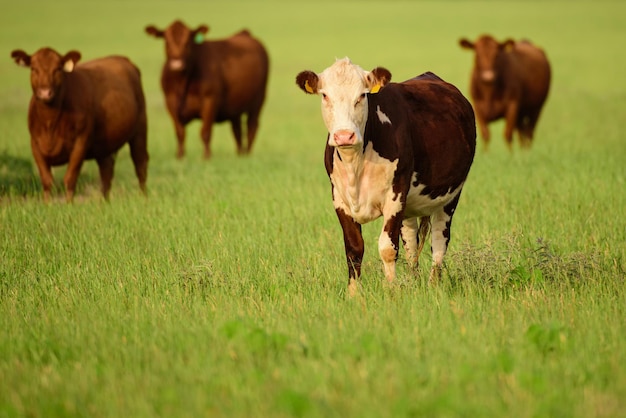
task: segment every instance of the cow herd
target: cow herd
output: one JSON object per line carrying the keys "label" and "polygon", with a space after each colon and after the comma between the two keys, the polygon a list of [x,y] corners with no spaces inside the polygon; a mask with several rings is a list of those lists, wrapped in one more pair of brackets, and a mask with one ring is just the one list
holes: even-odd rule
{"label": "cow herd", "polygon": [[[111,56],[80,63],[81,54],[77,51],[71,51],[63,55],[48,47],[40,49],[31,55],[21,50],[12,51],[11,56],[18,65],[30,68],[32,93],[28,113],[28,125],[31,138],[31,148],[41,179],[45,200],[49,201],[53,180],[51,167],[68,164],[64,180],[67,202],[72,201],[78,176],[84,160],[95,159],[99,167],[102,194],[107,199],[112,182],[116,153],[124,144],[129,143],[132,159],[141,189],[145,192],[148,164],[146,107],[139,69],[126,57]],[[212,126],[214,122],[230,121],[239,153],[247,153],[251,151],[259,124],[259,118],[265,98],[269,67],[268,55],[263,45],[246,30],[222,40],[207,41],[202,38],[208,31],[206,24],[192,30],[178,19],[163,31],[151,25],[144,28],[147,34],[165,40],[166,60],[162,70],[161,83],[167,108],[173,120],[178,144],[177,158],[184,157],[185,126],[194,119],[202,120],[201,136],[204,146],[204,157],[209,159]],[[241,118],[246,115],[246,142],[244,145]]]}
{"label": "cow herd", "polygon": [[[432,254],[430,281],[438,280],[449,241],[451,222],[475,155],[477,123],[486,149],[490,136],[487,124],[502,118],[506,121],[504,136],[510,149],[516,129],[522,146],[529,147],[550,85],[550,66],[543,51],[525,40],[499,42],[487,34],[474,41],[460,39],[459,46],[475,51],[475,62],[470,81],[471,104],[456,87],[429,72],[399,83],[391,82],[391,71],[379,66],[368,72],[344,57],[320,73],[306,70],[297,74],[296,83],[305,93],[320,95],[322,117],[328,131],[324,161],[331,185],[333,204],[343,232],[350,293],[356,292],[365,248],[360,226],[382,216],[384,223],[377,243],[387,281],[394,282],[400,238],[410,266],[415,266],[430,231]],[[32,151],[41,179],[45,200],[49,200],[53,182],[51,166],[68,164],[64,180],[67,201],[72,201],[78,175],[84,159],[95,159],[100,171],[102,194],[108,199],[117,151],[128,142],[141,190],[145,192],[148,164],[146,106],[138,68],[128,59],[118,55],[80,63],[81,54],[75,50],[62,55],[50,48],[43,48],[30,55],[19,49],[10,54],[17,64],[31,69],[32,95],[27,116]],[[178,145],[176,157],[184,157],[185,126],[194,119],[200,119],[205,158],[209,158],[212,123],[230,121],[239,154],[251,152],[265,98],[270,59],[262,43],[245,30],[223,40],[206,41],[207,25],[191,29],[178,19],[163,30],[151,25],[145,28],[146,34],[165,40],[166,60],[162,68],[161,83],[167,109],[173,121]],[[245,144],[241,116],[246,115]]]}

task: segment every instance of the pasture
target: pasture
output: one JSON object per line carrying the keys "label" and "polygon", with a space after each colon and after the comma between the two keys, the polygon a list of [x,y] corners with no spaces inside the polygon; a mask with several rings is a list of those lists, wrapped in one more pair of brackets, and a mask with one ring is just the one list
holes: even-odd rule
{"label": "pasture", "polygon": [[[3,1],[0,17],[0,361],[0,417],[151,417],[156,416],[299,417],[619,417],[626,411],[626,81],[623,74],[626,3],[618,1],[387,1],[227,1]],[[428,286],[429,250],[422,254],[419,275],[414,277],[400,258],[397,284],[386,287],[377,248],[380,221],[364,226],[365,250],[361,293],[355,298],[346,297],[347,276],[341,230],[333,210],[323,159],[325,134],[317,97],[305,96],[295,84],[295,75],[306,68],[318,72],[345,55],[365,69],[386,66],[398,82],[430,70],[459,87],[467,97],[472,55],[458,46],[459,37],[474,37],[488,32],[500,39],[527,37],[545,49],[553,67],[553,83],[530,150],[507,150],[502,137],[503,122],[493,124],[489,153],[480,144],[455,216],[442,282]],[[14,64],[9,53],[17,47],[31,53],[45,45],[63,52],[77,48],[86,60],[113,53],[127,55],[141,68],[148,109],[148,198],[140,194],[127,146],[118,155],[109,203],[101,199],[97,166],[92,160],[84,164],[73,205],[64,204],[62,181],[65,166],[54,169],[57,186],[51,204],[45,204],[30,148],[26,117],[30,94],[29,71]],[[238,158],[229,125],[214,126],[211,161],[203,161],[198,122],[187,127],[187,158],[177,161],[174,131],[158,85],[165,47],[142,31],[147,24],[166,25],[176,18],[210,27],[207,39],[224,37],[246,26],[265,43],[271,58],[269,89],[253,154]]]}

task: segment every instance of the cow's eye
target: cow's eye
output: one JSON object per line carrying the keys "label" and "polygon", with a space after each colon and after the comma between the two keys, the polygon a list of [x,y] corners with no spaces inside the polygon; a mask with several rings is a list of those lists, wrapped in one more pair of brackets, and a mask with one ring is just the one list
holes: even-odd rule
{"label": "cow's eye", "polygon": [[362,102],[363,100],[366,96],[365,92],[364,94],[363,92],[356,101],[355,104],[355,106]]}
{"label": "cow's eye", "polygon": [[325,93],[321,93],[323,100],[327,101],[328,99],[327,95]]}

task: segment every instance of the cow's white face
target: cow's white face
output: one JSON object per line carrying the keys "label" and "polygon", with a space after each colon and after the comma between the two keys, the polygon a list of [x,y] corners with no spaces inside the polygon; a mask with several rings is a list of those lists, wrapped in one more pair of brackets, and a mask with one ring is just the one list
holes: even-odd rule
{"label": "cow's white face", "polygon": [[391,74],[386,69],[378,68],[370,72],[365,71],[359,66],[352,63],[347,57],[338,61],[318,75],[310,71],[305,71],[299,74],[296,79],[297,84],[306,92],[312,94],[319,94],[322,98],[321,107],[323,119],[329,133],[328,144],[333,147],[346,148],[359,148],[363,146],[363,136],[368,116],[368,93],[375,93],[391,79]]}
{"label": "cow's white face", "polygon": [[367,83],[367,72],[360,67],[351,63],[347,60],[340,60],[319,75],[319,87],[318,91],[322,98],[321,103],[322,117],[329,133],[329,145],[335,147],[361,147],[363,143],[363,135],[368,115],[368,97],[369,87]]}

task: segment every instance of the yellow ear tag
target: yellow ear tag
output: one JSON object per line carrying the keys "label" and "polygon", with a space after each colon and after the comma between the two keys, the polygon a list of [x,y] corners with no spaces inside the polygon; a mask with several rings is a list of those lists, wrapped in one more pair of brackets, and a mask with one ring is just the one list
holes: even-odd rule
{"label": "yellow ear tag", "polygon": [[68,73],[73,71],[74,67],[74,62],[71,60],[69,60],[65,62],[63,66],[63,70]]}
{"label": "yellow ear tag", "polygon": [[313,94],[314,92],[313,88],[309,85],[308,80],[305,81],[305,86],[304,86],[306,91],[309,93]]}
{"label": "yellow ear tag", "polygon": [[370,94],[374,94],[378,93],[381,87],[381,85],[377,83],[377,84],[373,86],[370,90]]}

